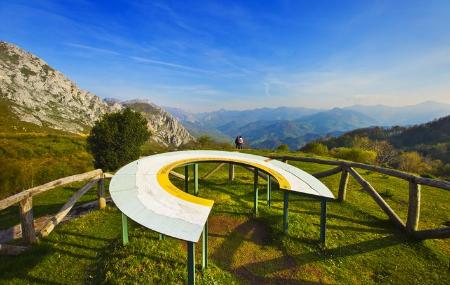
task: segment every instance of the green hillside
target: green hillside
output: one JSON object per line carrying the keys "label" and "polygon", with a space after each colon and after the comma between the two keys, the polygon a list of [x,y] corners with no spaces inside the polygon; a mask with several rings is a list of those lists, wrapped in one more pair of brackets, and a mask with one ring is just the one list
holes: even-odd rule
{"label": "green hillside", "polygon": [[[322,247],[318,242],[320,202],[311,199],[292,196],[290,202],[290,226],[288,235],[282,235],[282,193],[274,189],[272,208],[266,207],[263,180],[260,186],[260,212],[258,218],[252,218],[252,173],[240,167],[236,167],[236,181],[228,185],[226,167],[205,181],[200,181],[200,196],[213,199],[215,203],[209,222],[209,251],[210,269],[203,271],[198,267],[197,284],[449,284],[448,257],[450,253],[450,240],[430,240],[419,242],[405,238],[404,234],[397,231],[372,199],[354,180],[350,179],[347,200],[343,203],[331,202],[328,209],[327,245]],[[159,242],[157,234],[136,224],[131,224],[130,244],[124,248],[121,244],[120,212],[109,205],[105,211],[96,211],[58,226],[53,233],[30,251],[18,257],[0,257],[0,284],[135,284],[139,283],[156,284],[184,284],[186,279],[186,243],[170,238]],[[429,187],[422,187],[423,202],[420,229],[435,228],[448,225],[450,218],[450,192]],[[402,218],[406,218],[408,193],[406,181],[367,171],[360,171]],[[61,194],[75,191],[75,187],[51,190],[46,199],[46,204],[53,205],[53,209],[62,204],[67,196]],[[293,163],[311,173],[326,170],[326,166],[308,163]],[[0,212],[0,221],[18,221],[17,209]],[[335,175],[321,180],[336,194],[339,176]],[[200,177],[213,168],[215,164],[200,164]],[[201,247],[197,246],[197,264],[200,264]],[[95,190],[87,196],[95,200]],[[182,181],[173,180],[181,188]],[[264,155],[268,152],[253,152]]]}
{"label": "green hillside", "polygon": [[395,147],[400,150],[417,151],[425,156],[429,156],[430,158],[440,160],[446,163],[450,163],[450,115],[427,123],[408,127],[399,127],[399,126],[388,128],[376,127],[359,129],[348,132],[340,136],[319,140],[330,148],[343,147],[351,147],[356,137],[366,137],[373,141],[387,141]]}
{"label": "green hillside", "polygon": [[84,137],[67,133],[42,126],[20,121],[11,111],[12,104],[0,99],[0,199],[21,191],[56,179],[62,177],[84,172],[93,169],[92,157],[86,150],[86,141]]}

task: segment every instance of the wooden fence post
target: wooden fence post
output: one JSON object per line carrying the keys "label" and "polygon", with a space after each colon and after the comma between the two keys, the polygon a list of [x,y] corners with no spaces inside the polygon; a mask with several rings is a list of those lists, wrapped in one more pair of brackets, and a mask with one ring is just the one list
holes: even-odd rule
{"label": "wooden fence post", "polygon": [[231,184],[232,180],[233,182],[235,178],[235,168],[234,164],[230,163],[229,164],[229,171],[228,180]]}
{"label": "wooden fence post", "polygon": [[338,197],[338,201],[340,202],[345,201],[346,195],[347,187],[349,176],[349,175],[348,171],[346,167],[343,167],[342,169],[340,181],[339,186]]}
{"label": "wooden fence post", "polygon": [[99,209],[103,209],[106,207],[106,203],[104,187],[104,174],[102,174],[97,184],[98,203]]}
{"label": "wooden fence post", "polygon": [[20,201],[20,214],[22,233],[23,240],[24,240],[26,244],[32,244],[37,242],[36,233],[35,234],[33,211],[32,198],[33,197],[29,196],[24,199]]}
{"label": "wooden fence post", "polygon": [[417,231],[418,227],[419,220],[420,214],[421,190],[420,185],[410,180],[409,185],[409,199],[408,212],[406,228],[407,232],[410,233]]}

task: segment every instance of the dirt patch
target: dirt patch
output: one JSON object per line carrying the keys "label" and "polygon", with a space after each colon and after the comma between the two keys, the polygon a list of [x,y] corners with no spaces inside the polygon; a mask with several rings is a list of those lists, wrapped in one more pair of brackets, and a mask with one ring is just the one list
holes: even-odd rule
{"label": "dirt patch", "polygon": [[244,217],[226,216],[213,216],[209,218],[209,224],[208,222],[209,229],[209,233],[214,234],[221,235],[225,235],[229,234],[234,231],[237,227],[249,219]]}
{"label": "dirt patch", "polygon": [[[222,268],[230,271],[240,279],[250,284],[314,284],[310,280],[316,280],[320,281],[323,274],[319,269],[306,265],[301,266],[297,264],[295,258],[285,253],[278,245],[274,243],[273,233],[269,225],[262,219],[238,216],[214,216],[210,218],[209,223],[211,258]],[[312,275],[312,279],[302,280],[305,275],[307,276]]]}

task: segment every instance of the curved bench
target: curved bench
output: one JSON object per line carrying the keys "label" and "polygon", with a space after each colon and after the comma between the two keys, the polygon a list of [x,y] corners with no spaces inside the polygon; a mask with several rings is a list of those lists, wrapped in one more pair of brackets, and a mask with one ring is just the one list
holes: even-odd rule
{"label": "curved bench", "polygon": [[[260,156],[237,152],[194,150],[163,153],[145,157],[130,163],[120,169],[113,177],[110,184],[110,194],[115,204],[123,214],[147,228],[172,237],[187,241],[189,246],[188,251],[193,253],[193,243],[198,242],[207,222],[214,201],[198,197],[185,192],[171,183],[169,175],[173,169],[180,166],[202,162],[225,162],[249,166],[255,169],[255,186],[257,183],[258,171],[262,171],[277,180],[281,190],[284,190],[284,219],[287,226],[287,198],[289,191],[318,198],[322,201],[322,215],[326,209],[326,199],[333,199],[334,196],[329,189],[316,178],[298,168],[283,162]],[[324,227],[321,226],[321,240],[324,236]],[[257,196],[255,196],[255,207],[257,207]],[[188,259],[192,262],[193,258],[191,255]],[[126,227],[126,218],[123,226]],[[192,279],[191,273],[188,280]]]}
{"label": "curved bench", "polygon": [[274,177],[279,184],[281,189],[324,198],[335,198],[330,190],[316,178],[300,169],[285,163],[260,156],[236,152],[194,150],[164,153],[150,156],[134,161],[123,167],[113,176],[110,186],[111,197],[118,208],[131,219],[148,228],[163,234],[187,241],[198,242],[214,202],[210,200],[191,195],[179,189],[170,182],[169,174],[172,169],[189,163],[206,162],[227,162],[246,165],[257,168]]}

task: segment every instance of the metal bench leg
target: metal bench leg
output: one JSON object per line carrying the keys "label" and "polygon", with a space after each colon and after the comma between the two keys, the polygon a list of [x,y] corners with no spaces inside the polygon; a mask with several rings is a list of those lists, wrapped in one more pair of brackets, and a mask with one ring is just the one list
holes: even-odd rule
{"label": "metal bench leg", "polygon": [[185,181],[184,182],[184,190],[187,194],[189,191],[189,167],[187,164],[184,168]]}
{"label": "metal bench leg", "polygon": [[208,222],[206,222],[204,228],[202,235],[202,268],[204,269],[208,267]]}
{"label": "metal bench leg", "polygon": [[320,239],[321,243],[325,244],[326,240],[326,217],[327,207],[327,203],[326,199],[322,199],[321,202],[321,208],[320,227]]}
{"label": "metal bench leg", "polygon": [[128,228],[127,217],[123,212],[122,215],[122,235],[123,245],[127,245],[129,243],[128,234]]}
{"label": "metal bench leg", "polygon": [[188,253],[187,252],[188,271],[188,285],[195,285],[195,243],[193,242],[188,241],[187,243],[187,247]]}
{"label": "metal bench leg", "polygon": [[254,215],[257,216],[258,214],[258,191],[259,193],[258,186],[258,170],[256,167],[254,170],[254,210]]}
{"label": "metal bench leg", "polygon": [[196,162],[193,167],[194,167],[194,194],[197,195],[198,195],[199,188],[198,179],[198,165]]}
{"label": "metal bench leg", "polygon": [[288,231],[288,206],[289,202],[288,200],[289,196],[289,192],[288,191],[284,191],[284,197],[283,214],[283,232],[286,234]]}

